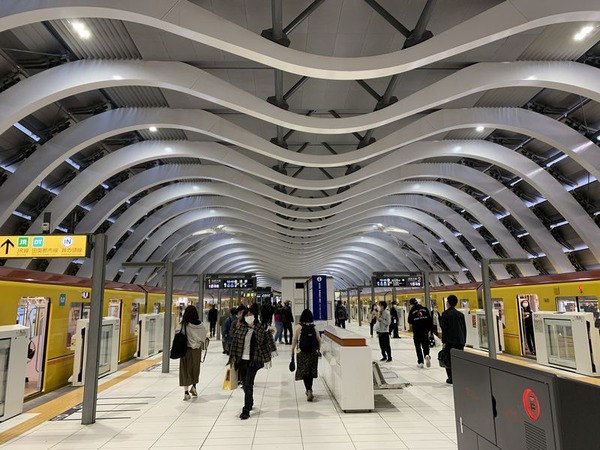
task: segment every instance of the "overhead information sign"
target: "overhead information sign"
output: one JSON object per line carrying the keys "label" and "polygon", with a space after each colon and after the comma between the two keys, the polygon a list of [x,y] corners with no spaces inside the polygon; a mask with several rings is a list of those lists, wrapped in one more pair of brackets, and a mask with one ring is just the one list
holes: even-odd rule
{"label": "overhead information sign", "polygon": [[0,236],[0,258],[69,258],[84,257],[88,256],[89,248],[89,244],[88,235],[32,235],[30,236]]}
{"label": "overhead information sign", "polygon": [[420,275],[408,275],[390,274],[382,273],[376,275],[372,277],[372,286],[377,287],[423,287],[423,277]]}
{"label": "overhead information sign", "polygon": [[205,274],[205,289],[252,289],[256,288],[256,279],[254,273],[232,273],[228,274]]}

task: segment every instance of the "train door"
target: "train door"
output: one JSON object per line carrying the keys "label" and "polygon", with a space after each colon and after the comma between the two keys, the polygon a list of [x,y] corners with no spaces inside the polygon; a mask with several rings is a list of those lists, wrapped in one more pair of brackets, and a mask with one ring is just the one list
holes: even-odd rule
{"label": "train door", "polygon": [[517,296],[517,309],[519,317],[520,339],[522,355],[527,357],[534,358],[536,354],[533,324],[533,313],[539,311],[539,300],[537,294],[523,294]]}
{"label": "train door", "polygon": [[[119,319],[119,327],[118,334],[116,337],[120,342],[121,327],[123,326],[122,313],[122,306],[123,302],[122,299],[110,299],[108,306],[108,317],[111,317]],[[121,360],[121,346],[119,346],[119,350],[118,359],[119,363]],[[110,337],[115,339],[115,335]]]}
{"label": "train door", "polygon": [[33,395],[41,392],[43,387],[44,366],[49,322],[48,317],[50,306],[50,299],[43,297],[24,297],[19,300],[17,315],[17,324],[23,325],[29,328],[27,333],[29,341],[28,345],[25,387],[25,397]]}

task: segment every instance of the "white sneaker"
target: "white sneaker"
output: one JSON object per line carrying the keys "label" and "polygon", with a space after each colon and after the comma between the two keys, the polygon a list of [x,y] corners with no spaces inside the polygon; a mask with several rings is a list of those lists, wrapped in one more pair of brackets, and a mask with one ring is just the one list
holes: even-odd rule
{"label": "white sneaker", "polygon": [[431,358],[428,354],[425,358],[426,362],[425,363],[427,368],[430,368],[431,366]]}
{"label": "white sneaker", "polygon": [[197,397],[198,394],[196,388],[194,387],[193,386],[190,390],[190,394],[195,397]]}
{"label": "white sneaker", "polygon": [[416,366],[418,366],[418,368],[424,368],[424,364],[422,363],[420,363]]}
{"label": "white sneaker", "polygon": [[191,398],[190,394],[189,393],[185,393],[184,396],[183,400],[185,401],[189,401]]}

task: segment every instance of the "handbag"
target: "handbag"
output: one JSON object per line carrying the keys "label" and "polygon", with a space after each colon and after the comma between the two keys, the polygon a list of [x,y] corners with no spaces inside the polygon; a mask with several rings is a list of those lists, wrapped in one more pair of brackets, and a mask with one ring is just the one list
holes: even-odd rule
{"label": "handbag", "polygon": [[170,359],[179,359],[185,356],[187,349],[187,337],[185,333],[185,325],[183,325],[179,332],[176,333],[173,340],[170,352]]}
{"label": "handbag", "polygon": [[225,378],[223,384],[223,390],[235,390],[238,386],[238,372],[233,365],[227,367],[225,374]]}
{"label": "handbag", "polygon": [[438,362],[441,368],[450,368],[450,363],[451,365],[450,358],[450,354],[449,349],[444,348],[438,352]]}
{"label": "handbag", "polygon": [[294,372],[296,369],[295,361],[293,353],[291,359],[291,360],[289,364],[289,368],[290,372]]}

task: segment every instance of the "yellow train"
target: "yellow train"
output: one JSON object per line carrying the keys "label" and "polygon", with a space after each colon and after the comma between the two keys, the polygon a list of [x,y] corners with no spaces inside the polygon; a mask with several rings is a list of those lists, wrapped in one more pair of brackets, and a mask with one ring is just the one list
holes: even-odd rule
{"label": "yellow train", "polygon": [[[28,335],[29,339],[26,379],[25,397],[30,398],[66,385],[73,372],[74,351],[70,348],[78,319],[87,317],[91,293],[91,280],[77,277],[6,268],[2,267],[0,271],[0,288],[2,303],[0,310],[0,325],[22,324],[29,327]],[[120,318],[119,355],[119,362],[124,362],[133,358],[137,347],[137,327],[139,314],[164,312],[165,297],[162,289],[106,281],[105,290],[103,316],[111,316]],[[186,304],[196,304],[198,297],[196,293],[177,291],[173,293],[174,312],[183,310]]]}
{"label": "yellow train", "polygon": [[[592,271],[502,280],[491,282],[491,293],[494,309],[498,309],[503,324],[504,340],[504,353],[520,356],[532,356],[533,351],[528,347],[526,332],[523,322],[523,305],[528,303],[533,311],[582,311],[595,313],[597,319],[599,310],[598,299],[600,292],[600,270]],[[458,307],[472,310],[484,308],[481,283],[437,287],[431,287],[432,308],[441,314],[445,307],[445,300],[449,294],[455,294],[459,299]],[[400,309],[408,310],[408,300],[414,297],[422,300],[424,296],[423,288],[403,289],[397,288],[396,296]],[[366,288],[361,294],[364,318],[368,317],[368,309],[371,303],[370,289]],[[392,301],[391,290],[375,293],[376,301],[385,300]],[[350,291],[350,305],[356,316],[358,299],[355,292]],[[346,293],[340,293],[341,298],[346,300]]]}

